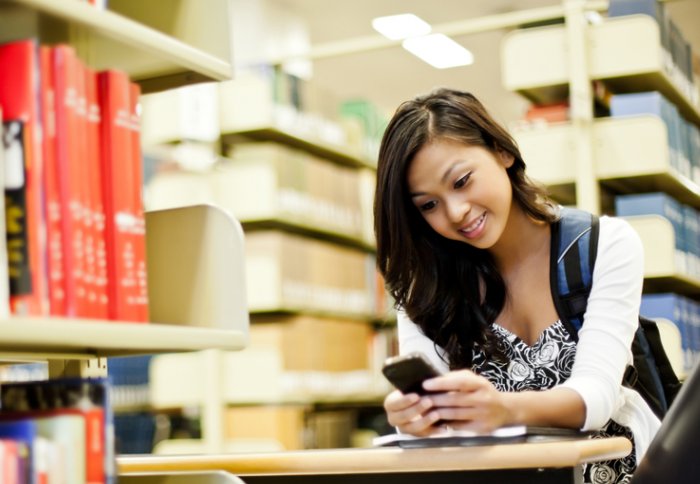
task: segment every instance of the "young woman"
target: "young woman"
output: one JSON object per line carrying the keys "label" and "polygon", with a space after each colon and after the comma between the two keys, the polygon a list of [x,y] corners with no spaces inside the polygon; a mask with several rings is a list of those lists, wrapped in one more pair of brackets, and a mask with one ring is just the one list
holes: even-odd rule
{"label": "young woman", "polygon": [[487,431],[501,426],[523,424],[596,430],[599,435],[622,435],[633,441],[633,452],[624,459],[588,466],[583,470],[586,482],[627,482],[660,423],[639,394],[621,385],[625,369],[631,361],[630,345],[637,327],[643,277],[643,254],[639,238],[626,221],[601,216],[597,259],[584,323],[576,343],[561,323],[552,298],[549,275],[551,225],[559,218],[558,207],[548,201],[542,189],[527,178],[523,159],[512,137],[491,117],[473,94],[442,89],[402,104],[389,123],[380,147],[375,204],[375,225],[378,265],[397,304],[400,352],[421,351],[447,374],[424,382],[428,397],[394,391],[383,402],[390,423],[403,433],[426,435],[442,431],[438,421],[448,421],[451,428]]}

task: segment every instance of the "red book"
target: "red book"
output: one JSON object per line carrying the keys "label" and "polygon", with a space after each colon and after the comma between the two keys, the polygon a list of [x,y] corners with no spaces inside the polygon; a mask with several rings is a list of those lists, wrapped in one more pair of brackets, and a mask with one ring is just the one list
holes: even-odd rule
{"label": "red book", "polygon": [[75,247],[76,259],[80,257],[79,265],[82,270],[80,279],[76,280],[76,301],[77,317],[94,317],[94,311],[90,296],[90,287],[94,284],[95,262],[95,243],[92,228],[92,219],[89,215],[89,200],[88,151],[87,91],[85,65],[76,55],[74,59],[75,79],[77,91],[77,103],[76,107],[77,125],[76,155],[71,161],[70,184],[70,204],[74,222],[82,234],[82,248]]}
{"label": "red book", "polygon": [[56,158],[56,132],[55,99],[51,53],[51,47],[41,46],[40,51],[41,77],[41,104],[43,132],[44,180],[45,214],[46,218],[48,290],[50,314],[54,316],[66,316],[64,267],[63,254],[63,239],[61,219],[61,204],[58,168]]}
{"label": "red book", "polygon": [[105,239],[105,216],[103,202],[101,180],[101,116],[98,98],[98,87],[97,74],[92,70],[85,67],[85,72],[87,111],[87,131],[86,135],[88,152],[85,168],[88,189],[87,196],[86,230],[88,234],[86,238],[86,263],[88,299],[91,318],[108,319],[107,274],[107,267]]}
{"label": "red book", "polygon": [[88,315],[85,281],[85,224],[84,220],[86,191],[83,175],[84,160],[86,155],[85,130],[85,108],[81,103],[81,88],[84,103],[84,75],[82,71],[82,64],[78,59],[73,48],[65,45],[60,45],[53,48],[52,53],[55,99],[56,129],[56,161],[58,169],[61,204],[61,224],[64,243],[63,248],[64,273],[66,300],[66,315],[83,317]]}
{"label": "red book", "polygon": [[5,172],[5,207],[8,259],[8,269],[10,281],[10,310],[15,315],[48,315],[48,295],[45,256],[46,252],[45,223],[43,213],[43,185],[42,140],[39,107],[40,92],[39,69],[39,53],[37,43],[31,39],[0,45],[0,99],[4,128],[3,140]]}
{"label": "red book", "polygon": [[137,222],[136,230],[132,233],[133,237],[136,273],[136,284],[132,292],[133,302],[139,312],[138,320],[142,322],[149,322],[146,258],[145,221],[143,198],[143,159],[140,140],[140,126],[141,122],[140,105],[140,98],[141,90],[139,85],[135,83],[130,83],[131,124],[131,145],[132,149],[131,164],[132,175],[131,194],[132,210]]}
{"label": "red book", "polygon": [[540,120],[548,123],[563,122],[568,121],[570,117],[569,113],[570,109],[568,101],[554,103],[537,105],[537,104],[530,106],[525,115],[525,120],[532,121],[536,121]]}
{"label": "red book", "polygon": [[130,81],[126,73],[114,69],[98,73],[98,95],[102,117],[102,180],[103,198],[106,216],[105,233],[107,252],[109,318],[115,320],[135,322],[142,321],[141,309],[134,296],[138,282],[137,269],[137,250],[134,243],[134,234],[141,232],[138,218],[134,212],[134,199],[133,192],[135,188],[132,159],[133,153],[132,143],[131,94]]}
{"label": "red book", "polygon": [[21,448],[26,445],[10,439],[2,439],[2,467],[0,468],[0,472],[2,475],[2,482],[7,483],[16,483],[20,482],[20,473],[19,469],[21,460],[20,455],[22,452]]}

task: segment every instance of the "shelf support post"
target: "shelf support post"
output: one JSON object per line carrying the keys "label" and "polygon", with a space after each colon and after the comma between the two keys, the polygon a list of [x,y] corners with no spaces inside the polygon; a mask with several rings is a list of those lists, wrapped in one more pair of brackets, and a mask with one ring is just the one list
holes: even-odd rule
{"label": "shelf support post", "polygon": [[584,12],[586,5],[585,0],[564,0],[564,5],[566,25],[566,40],[568,48],[569,94],[571,123],[572,121],[576,172],[575,184],[576,190],[576,203],[579,208],[595,214],[600,214],[600,188],[596,177],[593,147],[593,98],[588,66],[588,51],[587,47],[588,35],[587,21]]}
{"label": "shelf support post", "polygon": [[201,376],[204,380],[205,398],[202,404],[201,427],[203,439],[208,452],[213,453],[219,453],[224,451],[225,436],[224,435],[224,405],[225,407],[223,391],[224,381],[224,372],[222,368],[224,364],[223,357],[223,352],[215,349],[203,351],[201,354],[204,359],[205,364],[206,374]]}
{"label": "shelf support post", "polygon": [[48,360],[48,371],[50,379],[71,377],[90,378],[107,377],[107,358],[101,357],[95,357],[97,358],[73,360]]}

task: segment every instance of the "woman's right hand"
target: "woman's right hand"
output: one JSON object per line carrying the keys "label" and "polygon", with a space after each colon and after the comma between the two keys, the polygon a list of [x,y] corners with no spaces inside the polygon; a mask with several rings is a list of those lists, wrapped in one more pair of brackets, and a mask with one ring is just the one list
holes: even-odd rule
{"label": "woman's right hand", "polygon": [[410,434],[417,436],[426,436],[440,431],[440,429],[434,425],[440,418],[437,412],[430,410],[434,407],[431,399],[427,396],[419,396],[417,393],[403,394],[398,389],[388,394],[384,401],[384,408],[386,412],[389,424],[397,428],[401,433]]}

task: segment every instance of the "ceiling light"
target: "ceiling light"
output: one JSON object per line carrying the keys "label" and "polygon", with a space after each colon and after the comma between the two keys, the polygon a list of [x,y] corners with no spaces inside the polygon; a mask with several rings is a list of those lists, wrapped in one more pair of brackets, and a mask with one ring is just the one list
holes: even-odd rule
{"label": "ceiling light", "polygon": [[439,68],[448,68],[473,64],[474,60],[472,53],[468,50],[444,34],[433,34],[424,36],[405,39],[402,44],[404,48],[434,67]]}
{"label": "ceiling light", "polygon": [[409,37],[420,36],[428,34],[431,30],[431,26],[426,22],[414,14],[399,14],[390,16],[378,17],[372,20],[372,24],[373,28],[386,37],[392,40],[396,40],[405,39]]}

